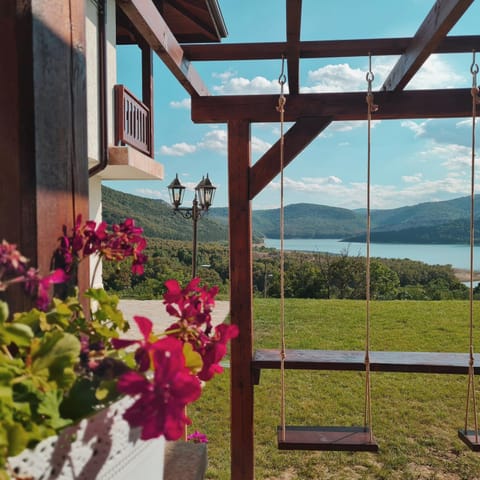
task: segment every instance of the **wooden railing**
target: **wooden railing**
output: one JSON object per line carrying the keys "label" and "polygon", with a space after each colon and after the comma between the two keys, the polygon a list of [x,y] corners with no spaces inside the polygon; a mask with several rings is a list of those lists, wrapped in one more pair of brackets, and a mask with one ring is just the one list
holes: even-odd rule
{"label": "wooden railing", "polygon": [[149,108],[138,99],[122,85],[115,85],[114,89],[115,93],[115,145],[129,145],[152,157],[151,113]]}

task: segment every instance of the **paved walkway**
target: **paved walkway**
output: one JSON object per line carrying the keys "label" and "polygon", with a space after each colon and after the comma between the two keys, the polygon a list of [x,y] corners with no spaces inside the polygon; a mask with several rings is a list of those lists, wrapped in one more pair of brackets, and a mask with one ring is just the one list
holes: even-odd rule
{"label": "paved walkway", "polygon": [[[136,336],[137,330],[136,324],[133,320],[133,316],[144,316],[150,319],[154,324],[154,332],[161,332],[167,328],[170,324],[174,322],[174,317],[171,317],[166,311],[162,300],[136,300],[122,299],[119,303],[119,309],[123,312],[126,319],[130,322],[131,328],[130,333]],[[214,325],[223,322],[229,314],[229,301],[216,301],[214,309],[212,313],[212,322]]]}

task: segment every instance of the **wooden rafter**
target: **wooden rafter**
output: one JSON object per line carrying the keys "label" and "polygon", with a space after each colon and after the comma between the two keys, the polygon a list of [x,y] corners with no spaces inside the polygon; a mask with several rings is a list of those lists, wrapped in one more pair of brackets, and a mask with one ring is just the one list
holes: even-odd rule
{"label": "wooden rafter", "polygon": [[[375,114],[375,119],[389,119],[442,118],[467,117],[471,115],[471,98],[470,89],[445,89],[441,90],[410,90],[393,93],[389,92],[375,92],[375,103],[379,104],[380,108]],[[248,96],[224,96],[198,97],[192,99],[192,118],[195,123],[225,123],[232,120],[248,120],[252,122],[278,122],[278,114],[276,110],[278,95],[252,95]],[[347,93],[321,93],[315,94],[287,95],[287,106],[285,110],[285,121],[290,122],[296,121],[303,117],[331,117],[335,120],[348,121],[365,119],[365,92],[349,92]]]}
{"label": "wooden rafter", "polygon": [[[400,38],[381,38],[346,40],[304,41],[299,43],[299,58],[333,58],[367,56],[369,52],[374,52],[376,56],[381,55],[404,55],[413,38],[402,37]],[[264,60],[277,59],[288,50],[286,42],[267,42],[263,43],[217,44],[213,45],[201,44],[186,44],[182,45],[186,57],[193,61],[225,61]],[[432,52],[441,54],[450,53],[465,53],[474,50],[480,50],[480,36],[451,36],[443,39]]]}
{"label": "wooden rafter", "polygon": [[177,79],[192,97],[210,94],[208,90],[198,74],[189,61],[185,56],[182,48],[177,41],[157,9],[151,0],[118,0],[118,4],[137,30],[149,45],[157,54]]}
{"label": "wooden rafter", "polygon": [[[437,0],[429,13],[417,31],[406,51],[400,58],[387,78],[384,83],[382,89],[388,91],[398,91],[403,89],[408,83],[434,50],[471,4],[474,0]],[[373,50],[371,54],[377,54]]]}
{"label": "wooden rafter", "polygon": [[[331,118],[301,118],[285,133],[284,160],[285,167],[310,143],[331,123]],[[279,161],[280,155],[280,141],[278,141],[256,162],[250,170],[250,188],[249,196],[252,200],[280,171],[280,165]]]}
{"label": "wooden rafter", "polygon": [[299,93],[299,65],[301,18],[301,14],[302,0],[287,0],[287,26],[286,30],[287,42],[287,49],[286,54],[288,62],[288,84],[290,94],[295,94]]}

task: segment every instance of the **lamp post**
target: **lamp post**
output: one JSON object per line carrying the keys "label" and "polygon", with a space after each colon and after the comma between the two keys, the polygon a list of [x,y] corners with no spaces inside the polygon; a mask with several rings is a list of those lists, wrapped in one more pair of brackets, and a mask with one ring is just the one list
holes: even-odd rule
{"label": "lamp post", "polygon": [[216,188],[210,181],[208,174],[199,182],[195,188],[195,195],[192,203],[192,207],[181,207],[186,187],[182,185],[177,174],[175,178],[168,187],[171,202],[175,213],[179,213],[186,219],[192,219],[193,223],[192,261],[192,278],[196,278],[197,268],[197,224],[199,219],[203,213],[207,212],[212,204]]}

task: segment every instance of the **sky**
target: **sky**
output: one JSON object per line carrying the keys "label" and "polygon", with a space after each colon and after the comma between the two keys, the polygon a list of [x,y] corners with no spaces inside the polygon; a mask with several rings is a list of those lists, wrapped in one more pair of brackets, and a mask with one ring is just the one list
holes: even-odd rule
{"label": "sky", "polygon": [[[371,134],[371,208],[385,209],[470,195],[470,177],[472,118],[452,119],[391,120],[373,121]],[[227,146],[227,129],[225,124],[194,124],[190,118],[190,96],[154,54],[154,100],[155,160],[164,165],[165,173],[164,181],[140,181],[104,182],[109,187],[139,196],[168,200],[168,185],[177,173],[187,189],[185,205],[193,199],[193,188],[206,173],[217,188],[214,207],[228,207]],[[312,203],[353,209],[366,207],[367,121],[332,123],[286,168],[284,174],[285,204]],[[434,3],[434,0],[303,0],[301,40],[412,37]],[[221,43],[236,43],[285,41],[285,0],[218,0],[229,34]],[[268,61],[200,62],[193,63],[212,95],[237,94],[280,94],[279,79],[282,59]],[[367,90],[368,57],[329,59],[300,60],[300,93],[363,91]],[[445,88],[471,88],[472,53],[464,54],[432,55],[408,85],[406,89]],[[141,97],[141,75],[140,52],[135,46],[119,46],[117,61],[117,80]],[[276,123],[252,123],[252,163],[261,157],[279,138],[280,126]],[[476,0],[449,34],[454,35],[478,35],[480,3]],[[253,209],[279,208],[280,203],[280,187],[278,176],[253,201]],[[373,91],[378,90],[399,57],[372,57]]]}

